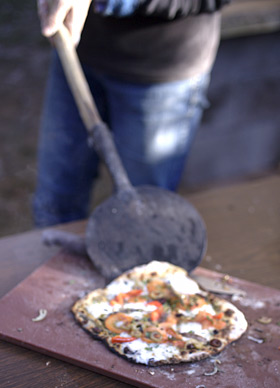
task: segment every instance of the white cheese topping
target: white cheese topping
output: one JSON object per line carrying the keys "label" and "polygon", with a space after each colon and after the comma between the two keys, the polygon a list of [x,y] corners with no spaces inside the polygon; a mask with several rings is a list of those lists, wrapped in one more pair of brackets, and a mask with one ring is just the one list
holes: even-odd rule
{"label": "white cheese topping", "polygon": [[117,295],[121,293],[126,293],[132,290],[134,285],[135,285],[134,281],[127,279],[122,279],[111,282],[107,287],[108,297],[108,298],[112,298]]}
{"label": "white cheese topping", "polygon": [[192,318],[196,315],[190,310],[186,310],[178,309],[178,313],[183,315],[184,316]]}
{"label": "white cheese topping", "polygon": [[234,340],[238,338],[246,331],[248,324],[243,313],[235,306],[228,302],[228,303],[225,304],[224,308],[227,309],[227,308],[232,310],[235,312],[234,319],[234,325],[231,329],[229,333],[229,338],[230,340]]}
{"label": "white cheese topping", "polygon": [[160,275],[164,273],[169,270],[170,270],[170,263],[166,262],[152,261],[146,265],[140,266],[135,268],[136,270],[136,272],[138,268],[140,273],[144,267],[146,273],[151,272],[156,272]]}
{"label": "white cheese topping", "polygon": [[107,302],[97,302],[86,306],[86,309],[90,315],[91,314],[94,318],[98,318],[103,314],[109,315],[110,314],[114,311],[112,306]]}
{"label": "white cheese topping", "polygon": [[185,276],[185,274],[179,272],[179,273],[170,274],[166,277],[169,283],[175,292],[181,294],[195,294],[201,292],[201,291],[196,282],[189,278]]}
{"label": "white cheese topping", "polygon": [[124,309],[140,310],[144,311],[149,312],[156,310],[157,308],[156,306],[151,304],[147,304],[144,302],[140,302],[138,303],[125,303],[123,306]]}
{"label": "white cheese topping", "polygon": [[166,360],[176,355],[180,355],[179,350],[175,347],[169,344],[149,344],[139,339],[136,340],[129,343],[122,344],[122,351],[126,346],[133,354],[126,353],[127,357],[133,358],[137,362],[145,364],[148,364],[149,360],[152,359],[157,362],[162,360]]}
{"label": "white cheese topping", "polygon": [[129,316],[133,318],[133,319],[137,319],[141,320],[146,314],[146,312],[140,311],[139,311],[135,310],[137,311],[132,311],[127,314]]}
{"label": "white cheese topping", "polygon": [[[178,325],[178,329],[180,333],[186,333],[191,332],[204,338],[207,340],[208,340],[212,337],[211,336],[208,329],[202,329],[202,325],[200,323],[196,322],[189,322],[187,323],[182,323]],[[188,336],[184,337],[186,339],[187,337]]]}
{"label": "white cheese topping", "polygon": [[178,313],[182,314],[182,315],[190,318],[194,318],[199,312],[200,311],[206,312],[212,315],[216,315],[216,311],[214,310],[213,306],[209,304],[206,304],[202,306],[191,310],[188,310],[178,309]]}
{"label": "white cheese topping", "polygon": [[151,304],[147,304],[143,302],[135,303],[126,303],[123,305],[119,305],[119,304],[112,306],[107,302],[96,302],[94,303],[90,303],[92,304],[86,306],[86,308],[89,314],[93,317],[97,319],[98,318],[102,315],[108,315],[112,313],[117,312],[121,309],[124,309],[135,310],[135,312],[131,312],[127,314],[135,318],[141,318],[146,314],[149,312],[156,310],[157,308],[156,306]]}
{"label": "white cheese topping", "polygon": [[192,313],[194,316],[198,314],[200,310],[201,311],[206,312],[212,315],[216,315],[217,314],[212,305],[208,304],[205,304],[200,307],[196,308],[192,310]]}

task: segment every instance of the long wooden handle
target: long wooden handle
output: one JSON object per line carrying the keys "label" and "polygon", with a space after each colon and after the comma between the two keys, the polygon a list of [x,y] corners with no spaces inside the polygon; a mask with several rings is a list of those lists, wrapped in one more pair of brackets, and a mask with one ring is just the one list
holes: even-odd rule
{"label": "long wooden handle", "polygon": [[74,46],[69,33],[66,27],[62,26],[60,30],[54,35],[53,40],[61,61],[69,86],[70,87],[79,110],[79,112],[87,130],[91,130],[93,126],[102,122],[102,121],[95,105],[92,95],[85,77]]}
{"label": "long wooden handle", "polygon": [[75,49],[68,31],[66,27],[62,26],[60,30],[54,35],[53,40],[59,56],[69,85],[77,105],[80,115],[89,134],[89,142],[105,162],[112,176],[115,186],[117,192],[129,191],[131,192],[135,191],[132,186],[118,154],[110,132],[106,125],[102,120],[97,110],[90,90]]}

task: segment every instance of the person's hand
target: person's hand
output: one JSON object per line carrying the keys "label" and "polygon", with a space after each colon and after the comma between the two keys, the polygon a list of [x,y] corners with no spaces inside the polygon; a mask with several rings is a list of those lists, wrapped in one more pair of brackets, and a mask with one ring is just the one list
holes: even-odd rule
{"label": "person's hand", "polygon": [[79,42],[81,34],[88,12],[90,4],[92,0],[37,0],[38,12],[41,24],[41,31],[43,35],[49,38],[55,34],[60,28],[62,24],[65,24],[69,31],[72,38],[74,44],[77,45]]}

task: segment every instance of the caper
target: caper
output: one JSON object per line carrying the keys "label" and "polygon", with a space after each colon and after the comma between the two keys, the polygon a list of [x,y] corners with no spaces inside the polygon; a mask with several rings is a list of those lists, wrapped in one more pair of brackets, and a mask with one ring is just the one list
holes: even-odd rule
{"label": "caper", "polygon": [[227,309],[224,314],[226,315],[224,316],[231,317],[232,317],[232,316],[234,313],[234,311],[230,309]]}

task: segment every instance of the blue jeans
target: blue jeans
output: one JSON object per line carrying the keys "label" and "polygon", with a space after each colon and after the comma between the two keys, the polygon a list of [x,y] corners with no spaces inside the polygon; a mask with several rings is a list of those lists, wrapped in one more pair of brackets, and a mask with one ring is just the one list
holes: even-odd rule
{"label": "blue jeans", "polygon": [[[117,148],[129,177],[133,185],[149,184],[158,186],[171,190],[175,190],[179,182],[190,147],[207,101],[205,97],[209,81],[209,73],[186,80],[157,84],[135,84],[122,82],[107,76],[96,75],[92,69],[84,67],[85,73],[100,114],[112,131]],[[38,181],[33,203],[34,217],[37,226],[46,226],[81,219],[88,216],[90,197],[93,182],[98,174],[98,156],[87,146],[87,134],[66,81],[58,57],[54,55],[50,71],[42,117],[38,157]]]}

